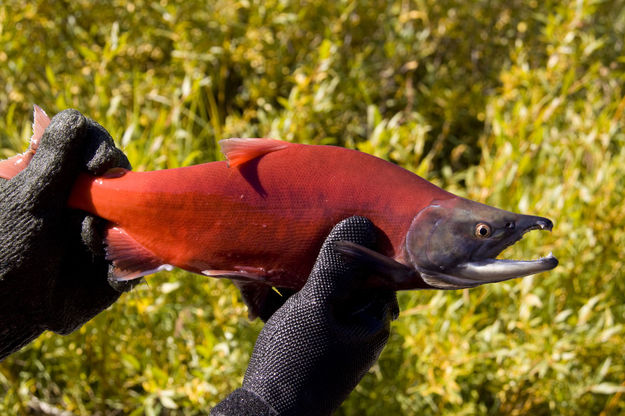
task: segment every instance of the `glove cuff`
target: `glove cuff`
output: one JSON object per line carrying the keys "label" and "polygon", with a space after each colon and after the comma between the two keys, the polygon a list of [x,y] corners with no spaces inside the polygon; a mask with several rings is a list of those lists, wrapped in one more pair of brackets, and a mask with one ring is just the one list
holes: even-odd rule
{"label": "glove cuff", "polygon": [[211,416],[278,416],[278,412],[262,398],[256,394],[243,388],[239,388],[233,392],[225,399],[209,412]]}

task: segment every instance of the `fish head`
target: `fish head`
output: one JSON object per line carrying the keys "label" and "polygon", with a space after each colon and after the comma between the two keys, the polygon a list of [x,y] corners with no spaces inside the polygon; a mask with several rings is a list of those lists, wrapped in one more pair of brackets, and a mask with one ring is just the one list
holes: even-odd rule
{"label": "fish head", "polygon": [[550,254],[546,257],[532,261],[495,259],[503,250],[521,239],[526,232],[537,229],[551,231],[553,224],[548,218],[513,213],[462,198],[455,197],[448,199],[434,201],[415,216],[406,237],[406,246],[407,260],[429,286],[440,289],[453,289],[468,288],[525,276],[553,269],[557,266],[558,260]]}

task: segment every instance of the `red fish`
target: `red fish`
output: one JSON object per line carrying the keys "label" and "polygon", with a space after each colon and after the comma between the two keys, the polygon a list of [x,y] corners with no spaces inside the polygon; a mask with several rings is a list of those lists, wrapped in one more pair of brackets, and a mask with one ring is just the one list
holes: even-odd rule
{"label": "red fish", "polygon": [[[545,218],[511,213],[456,196],[391,163],[364,153],[339,147],[296,144],[270,139],[231,139],[220,142],[227,160],[180,168],[138,173],[117,168],[101,177],[79,176],[68,202],[69,207],[86,211],[111,222],[106,237],[107,257],[114,265],[114,276],[119,279],[130,279],[173,267],[204,275],[232,279],[241,289],[252,316],[260,313],[271,287],[298,289],[303,286],[323,241],[334,225],[343,219],[356,215],[368,217],[379,231],[378,252],[345,241],[336,245],[339,251],[368,263],[384,278],[372,283],[399,290],[427,288],[448,289],[465,288],[520,277],[552,269],[559,263],[552,255],[534,261],[496,260],[502,250],[520,239],[525,232],[534,229],[552,230],[552,222]],[[15,169],[11,158],[0,165],[0,176],[10,178]]]}

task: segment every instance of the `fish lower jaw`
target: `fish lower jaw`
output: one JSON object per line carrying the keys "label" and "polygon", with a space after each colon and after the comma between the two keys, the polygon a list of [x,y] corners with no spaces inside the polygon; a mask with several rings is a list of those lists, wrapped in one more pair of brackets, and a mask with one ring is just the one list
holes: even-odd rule
{"label": "fish lower jaw", "polygon": [[422,270],[419,271],[424,281],[429,285],[438,289],[459,289],[475,287],[484,284],[493,283],[527,276],[550,270],[554,268],[558,265],[558,261],[551,252],[548,255],[536,260],[524,260],[490,259],[480,261],[463,263],[452,270],[442,272]]}

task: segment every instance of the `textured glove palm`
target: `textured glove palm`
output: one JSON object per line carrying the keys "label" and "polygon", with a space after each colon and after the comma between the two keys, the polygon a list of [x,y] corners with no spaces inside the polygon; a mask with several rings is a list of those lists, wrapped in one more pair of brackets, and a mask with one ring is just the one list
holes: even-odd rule
{"label": "textured glove palm", "polygon": [[109,134],[98,124],[74,110],[65,110],[54,117],[43,135],[39,148],[28,167],[10,180],[0,180],[0,298],[0,359],[20,348],[47,329],[64,335],[74,330],[115,301],[128,286],[113,288],[108,281],[108,265],[103,256],[98,220],[77,211],[66,209],[66,202],[75,179],[79,172],[84,171],[97,175],[113,167],[130,168],[127,158],[116,148]]}
{"label": "textured glove palm", "polygon": [[212,411],[212,415],[328,415],[341,404],[377,359],[389,336],[390,321],[397,317],[398,309],[394,292],[363,288],[367,274],[360,266],[345,259],[333,249],[335,241],[345,240],[370,247],[374,245],[374,229],[370,221],[361,217],[352,217],[338,224],[325,241],[306,285],[289,299],[268,321],[259,336],[241,388],[234,392]]}

